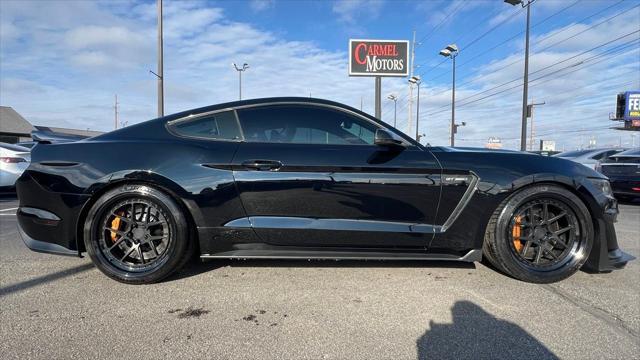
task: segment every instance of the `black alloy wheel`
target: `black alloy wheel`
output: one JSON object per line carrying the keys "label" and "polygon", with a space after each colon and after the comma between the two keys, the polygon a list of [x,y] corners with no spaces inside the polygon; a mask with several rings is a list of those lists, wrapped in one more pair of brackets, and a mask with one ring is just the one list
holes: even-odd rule
{"label": "black alloy wheel", "polygon": [[568,190],[556,185],[537,185],[520,191],[510,197],[496,210],[489,223],[485,237],[484,251],[487,258],[496,268],[518,279],[531,282],[544,283],[559,281],[575,273],[586,261],[592,248],[594,232],[590,214],[583,202],[574,194]]}
{"label": "black alloy wheel", "polygon": [[143,185],[125,185],[109,191],[99,198],[88,213],[85,225],[84,237],[86,249],[96,266],[105,274],[119,281],[127,283],[150,283],[160,281],[181,267],[188,259],[193,247],[189,238],[187,223],[180,208],[171,197],[157,189]]}

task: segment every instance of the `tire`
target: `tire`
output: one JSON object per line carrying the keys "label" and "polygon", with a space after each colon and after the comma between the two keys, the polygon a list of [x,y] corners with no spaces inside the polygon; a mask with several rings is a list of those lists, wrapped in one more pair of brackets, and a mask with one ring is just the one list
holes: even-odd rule
{"label": "tire", "polygon": [[90,257],[98,269],[111,278],[127,284],[146,284],[161,281],[182,267],[190,258],[194,247],[189,235],[189,226],[182,209],[170,196],[151,186],[134,184],[136,185],[123,185],[108,191],[95,202],[87,214],[83,233],[85,246]]}
{"label": "tire", "polygon": [[486,257],[494,267],[512,277],[523,281],[535,283],[550,283],[562,280],[577,272],[586,261],[594,243],[594,230],[590,214],[586,206],[576,195],[560,186],[543,184],[533,186],[520,190],[505,200],[495,211],[489,221],[485,235],[483,250]]}

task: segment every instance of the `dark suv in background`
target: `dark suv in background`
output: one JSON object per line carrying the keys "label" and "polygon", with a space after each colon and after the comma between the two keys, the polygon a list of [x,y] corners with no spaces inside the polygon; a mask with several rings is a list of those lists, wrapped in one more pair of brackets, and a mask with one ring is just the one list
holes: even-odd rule
{"label": "dark suv in background", "polygon": [[596,169],[609,178],[615,196],[620,199],[636,199],[640,198],[640,148],[635,148],[611,156],[599,164]]}

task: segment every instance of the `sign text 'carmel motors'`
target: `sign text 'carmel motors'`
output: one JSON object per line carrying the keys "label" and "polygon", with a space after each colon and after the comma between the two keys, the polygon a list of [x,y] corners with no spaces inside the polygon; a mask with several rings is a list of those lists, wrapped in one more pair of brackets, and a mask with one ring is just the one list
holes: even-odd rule
{"label": "sign text 'carmel motors'", "polygon": [[392,76],[403,77],[408,75],[408,59],[409,41],[383,40],[367,40],[351,39],[349,42],[349,76]]}

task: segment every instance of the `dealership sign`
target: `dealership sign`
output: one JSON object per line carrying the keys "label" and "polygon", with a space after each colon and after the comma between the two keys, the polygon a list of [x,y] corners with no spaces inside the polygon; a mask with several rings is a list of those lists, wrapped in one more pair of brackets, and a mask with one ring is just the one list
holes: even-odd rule
{"label": "dealership sign", "polygon": [[629,121],[640,120],[640,91],[628,91],[625,95],[625,103],[624,120]]}
{"label": "dealership sign", "polygon": [[408,76],[408,70],[409,66],[408,61],[409,41],[385,40],[370,40],[350,39],[349,44],[349,76],[390,76],[403,77]]}

